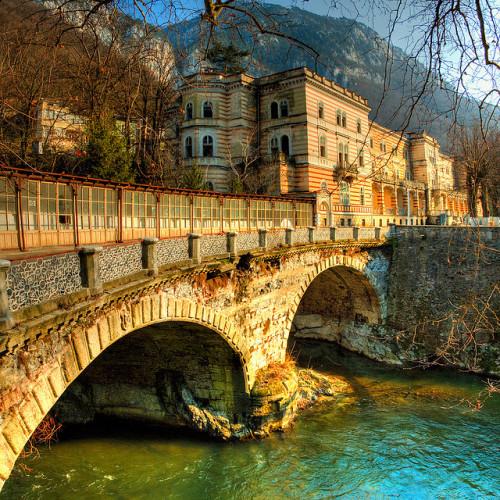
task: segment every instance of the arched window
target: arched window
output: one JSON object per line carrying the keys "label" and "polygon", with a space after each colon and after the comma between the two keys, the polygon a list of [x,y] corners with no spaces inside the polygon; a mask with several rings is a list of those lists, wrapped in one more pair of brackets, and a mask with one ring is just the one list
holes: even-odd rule
{"label": "arched window", "polygon": [[286,135],[282,135],[281,138],[281,151],[287,156],[291,155],[290,154],[290,141],[288,136]]}
{"label": "arched window", "polygon": [[383,140],[381,140],[380,143],[380,151],[384,153],[385,153],[387,149],[386,142]]}
{"label": "arched window", "polygon": [[214,107],[212,102],[208,100],[204,100],[202,104],[202,117],[205,118],[213,118],[214,116]]}
{"label": "arched window", "polygon": [[341,112],[338,108],[336,111],[336,119],[337,125],[341,126]]}
{"label": "arched window", "polygon": [[279,145],[278,138],[276,137],[272,137],[270,141],[270,150],[271,154],[277,154],[279,151]]}
{"label": "arched window", "polygon": [[358,156],[359,166],[360,168],[364,167],[364,150],[362,149],[361,148],[358,152]]}
{"label": "arched window", "polygon": [[321,181],[320,187],[322,190],[326,190],[328,189],[328,185],[326,180],[322,180],[324,181]]}
{"label": "arched window", "polygon": [[350,205],[350,186],[347,182],[343,181],[341,182],[340,183],[340,192],[339,197],[340,195],[340,204],[346,205]]}
{"label": "arched window", "polygon": [[288,101],[286,100],[281,100],[280,103],[280,113],[281,117],[288,117],[289,115]]}
{"label": "arched window", "polygon": [[320,119],[324,119],[325,115],[324,110],[324,105],[322,101],[321,100],[318,104],[318,118]]}
{"label": "arched window", "polygon": [[193,119],[193,113],[194,109],[193,104],[192,102],[188,102],[185,107],[185,120],[189,120]]}
{"label": "arched window", "polygon": [[342,112],[342,127],[345,128],[347,127],[346,117],[346,113],[344,112]]}
{"label": "arched window", "polygon": [[213,157],[214,155],[214,141],[213,137],[209,135],[205,135],[202,140],[202,156],[205,157]]}
{"label": "arched window", "polygon": [[320,157],[325,158],[327,157],[327,146],[326,137],[325,135],[321,135],[319,141],[319,147]]}
{"label": "arched window", "polygon": [[211,181],[206,181],[206,190],[211,191],[215,191],[214,183]]}
{"label": "arched window", "polygon": [[273,101],[270,106],[271,119],[276,119],[279,117],[278,110],[278,103],[275,101]]}
{"label": "arched window", "polygon": [[184,156],[187,158],[192,158],[193,156],[193,140],[191,136],[187,136],[185,139],[184,144]]}
{"label": "arched window", "polygon": [[338,146],[338,155],[339,167],[344,167],[347,165],[348,161],[348,145],[342,144],[344,143],[339,143]]}
{"label": "arched window", "polygon": [[408,149],[407,148],[403,148],[403,156],[406,161],[410,160],[409,159]]}
{"label": "arched window", "polygon": [[359,135],[362,131],[361,124],[361,120],[359,117],[357,120],[357,132]]}

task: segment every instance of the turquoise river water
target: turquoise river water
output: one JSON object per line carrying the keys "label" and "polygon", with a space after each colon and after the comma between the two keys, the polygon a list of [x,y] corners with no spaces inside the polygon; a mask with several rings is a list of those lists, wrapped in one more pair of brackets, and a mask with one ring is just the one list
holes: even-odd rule
{"label": "turquoise river water", "polygon": [[23,460],[32,471],[27,475],[18,464],[0,497],[15,499],[245,499],[320,499],[325,498],[364,499],[500,499],[500,395],[488,399],[480,410],[474,411],[478,393],[484,388],[484,381],[476,376],[441,370],[394,370],[353,355],[342,353],[335,348],[306,343],[302,348],[301,361],[325,373],[340,375],[352,384],[353,394],[336,401],[326,400],[300,414],[290,432],[255,441],[222,443],[191,436],[108,423],[81,430],[40,451],[40,458]]}

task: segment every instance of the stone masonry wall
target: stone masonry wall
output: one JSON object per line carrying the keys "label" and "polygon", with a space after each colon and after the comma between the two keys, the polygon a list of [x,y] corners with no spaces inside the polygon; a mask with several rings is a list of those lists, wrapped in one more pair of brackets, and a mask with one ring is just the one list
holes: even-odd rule
{"label": "stone masonry wall", "polygon": [[[485,312],[490,322],[478,321],[485,302],[489,298],[492,313],[500,310],[500,228],[409,227],[396,227],[388,293],[387,312],[387,325],[397,332],[409,359],[419,359],[428,355],[430,360],[448,361],[465,367],[500,375],[500,325],[491,313]],[[465,326],[475,331],[473,336],[466,335]],[[463,349],[468,341],[470,346]],[[447,345],[449,339],[453,344]]]}

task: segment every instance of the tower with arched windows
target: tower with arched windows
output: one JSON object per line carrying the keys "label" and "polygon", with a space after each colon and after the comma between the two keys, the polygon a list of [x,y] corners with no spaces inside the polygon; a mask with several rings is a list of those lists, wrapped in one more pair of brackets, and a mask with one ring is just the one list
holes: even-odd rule
{"label": "tower with arched windows", "polygon": [[228,75],[217,73],[200,73],[186,77],[185,84],[181,86],[183,117],[179,138],[185,166],[198,163],[205,173],[207,182],[216,191],[231,191],[235,172],[243,173],[249,180],[253,175],[253,189],[272,194],[286,193],[315,196],[318,201],[318,220],[338,225],[384,225],[395,220],[422,224],[430,216],[446,210],[459,216],[464,210],[455,207],[465,207],[464,196],[455,189],[452,162],[440,153],[437,141],[426,134],[404,134],[392,131],[369,120],[370,109],[367,100],[334,82],[304,67],[258,78],[246,74]]}

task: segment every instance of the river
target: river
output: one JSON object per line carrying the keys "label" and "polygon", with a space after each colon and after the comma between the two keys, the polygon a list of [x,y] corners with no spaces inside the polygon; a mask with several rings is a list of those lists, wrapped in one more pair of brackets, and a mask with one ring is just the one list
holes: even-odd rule
{"label": "river", "polygon": [[353,394],[336,401],[325,400],[301,413],[290,432],[255,441],[220,443],[194,436],[141,428],[136,425],[100,424],[74,431],[49,448],[40,448],[40,458],[22,460],[32,471],[27,475],[18,464],[5,486],[1,498],[24,499],[204,499],[321,499],[325,498],[362,499],[500,499],[500,394],[489,398],[480,410],[474,411],[477,395],[484,387],[483,378],[439,369],[425,370],[395,370],[339,350],[335,347],[305,342],[299,349],[301,363],[324,373],[342,376],[353,386]]}

